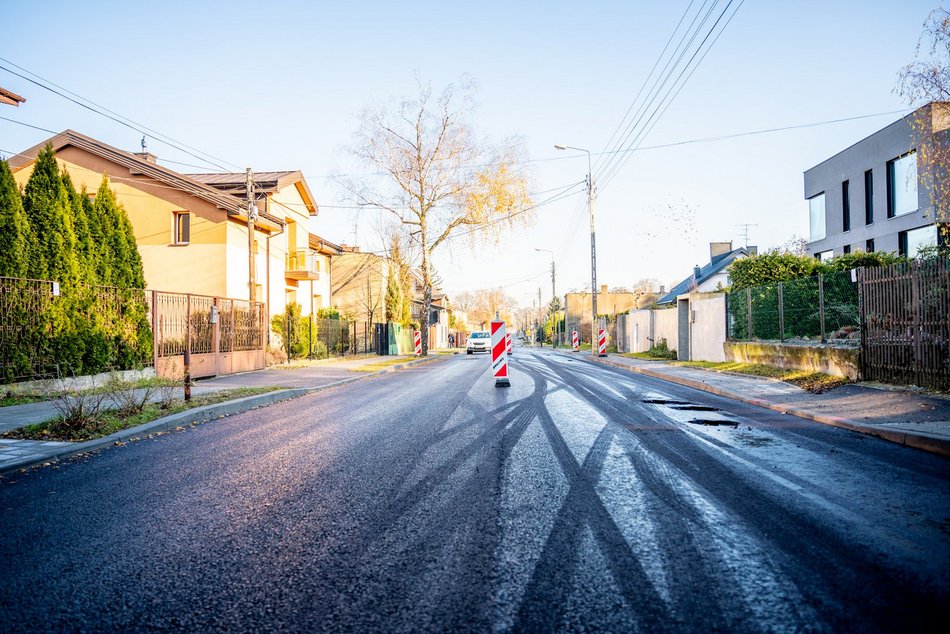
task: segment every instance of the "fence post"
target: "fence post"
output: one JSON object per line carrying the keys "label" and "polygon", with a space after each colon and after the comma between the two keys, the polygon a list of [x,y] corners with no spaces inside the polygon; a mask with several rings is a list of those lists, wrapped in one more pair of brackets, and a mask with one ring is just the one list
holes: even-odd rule
{"label": "fence post", "polygon": [[826,343],[825,316],[824,285],[823,274],[819,274],[818,277],[819,303],[819,312],[821,336],[821,342]]}
{"label": "fence post", "polygon": [[859,267],[856,271],[855,275],[858,293],[859,329],[860,344],[858,370],[859,368],[859,379],[863,380],[867,375],[865,370],[867,361],[868,350],[867,343],[867,324],[865,304],[864,271],[864,267]]}
{"label": "fence post", "polygon": [[158,369],[159,347],[160,337],[159,339],[157,312],[158,314],[157,299],[157,291],[154,290],[148,291],[151,295],[151,325],[153,337],[153,369],[155,369],[157,375]]}
{"label": "fence post", "polygon": [[780,336],[780,341],[784,343],[784,311],[783,288],[783,283],[779,281],[777,291],[778,309],[778,313]]}
{"label": "fence post", "polygon": [[747,303],[747,334],[748,340],[752,341],[753,335],[752,305],[751,292],[751,287],[746,289]]}
{"label": "fence post", "polygon": [[190,373],[191,355],[191,294],[186,294],[186,305],[185,344],[183,357],[184,373],[183,379],[184,381],[184,401],[191,401],[191,377]]}

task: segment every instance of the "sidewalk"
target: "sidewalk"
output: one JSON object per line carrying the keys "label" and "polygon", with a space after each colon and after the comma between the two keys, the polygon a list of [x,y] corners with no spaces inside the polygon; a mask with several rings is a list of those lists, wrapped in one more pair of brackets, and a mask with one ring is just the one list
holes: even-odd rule
{"label": "sidewalk", "polygon": [[950,456],[950,399],[931,396],[906,389],[867,383],[848,384],[820,394],[811,393],[794,385],[773,379],[675,365],[661,361],[648,361],[613,354],[608,357],[597,357],[581,353],[583,359],[642,374],[825,424],[845,428],[945,456]]}
{"label": "sidewalk", "polygon": [[[132,438],[170,429],[193,422],[202,422],[226,415],[237,413],[283,400],[399,369],[408,365],[443,358],[441,354],[421,359],[409,355],[397,356],[363,356],[355,358],[330,359],[302,367],[273,366],[266,369],[196,381],[192,389],[193,396],[234,388],[271,386],[285,389],[189,410],[94,440],[81,443],[25,440],[0,438],[0,473],[62,459],[76,454],[96,450]],[[51,402],[45,401],[0,408],[0,433],[13,429],[49,420],[59,415]],[[370,373],[360,369],[393,360],[400,362]]]}

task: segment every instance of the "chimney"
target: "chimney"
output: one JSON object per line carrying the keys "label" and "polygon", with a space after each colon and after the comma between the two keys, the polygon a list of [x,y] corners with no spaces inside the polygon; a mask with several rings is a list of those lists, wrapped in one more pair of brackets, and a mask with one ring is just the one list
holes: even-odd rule
{"label": "chimney", "polygon": [[661,295],[661,296],[666,294],[665,285],[660,285],[659,288],[659,295]]}
{"label": "chimney", "polygon": [[157,156],[147,151],[140,152],[134,153],[135,156],[145,161],[155,164],[157,164]]}
{"label": "chimney", "polygon": [[608,285],[604,284],[605,285],[601,285],[600,290],[600,294],[607,294],[608,292]]}
{"label": "chimney", "polygon": [[710,242],[710,262],[714,263],[733,250],[732,241],[726,242]]}
{"label": "chimney", "polygon": [[694,265],[694,269],[693,274],[694,280],[698,281],[699,278],[701,273],[701,267],[697,265]]}

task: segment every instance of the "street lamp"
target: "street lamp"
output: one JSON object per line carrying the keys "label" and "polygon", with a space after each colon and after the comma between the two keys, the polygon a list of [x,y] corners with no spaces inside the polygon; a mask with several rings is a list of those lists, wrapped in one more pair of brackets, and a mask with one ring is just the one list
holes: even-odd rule
{"label": "street lamp", "polygon": [[[545,252],[551,254],[551,269],[552,291],[552,303],[556,300],[557,296],[556,293],[554,252],[547,249],[534,248],[536,252]],[[555,326],[553,338],[553,345],[556,347],[558,341],[559,331],[558,316],[556,311],[554,311],[554,326]]]}
{"label": "street lamp", "polygon": [[555,149],[560,150],[565,150],[570,149],[587,153],[588,160],[588,204],[590,220],[591,246],[592,311],[591,337],[592,347],[592,355],[597,348],[595,341],[596,337],[597,317],[598,316],[597,305],[596,249],[595,232],[594,207],[594,201],[595,199],[593,177],[591,163],[591,154],[589,150],[581,148],[559,144],[555,144]]}

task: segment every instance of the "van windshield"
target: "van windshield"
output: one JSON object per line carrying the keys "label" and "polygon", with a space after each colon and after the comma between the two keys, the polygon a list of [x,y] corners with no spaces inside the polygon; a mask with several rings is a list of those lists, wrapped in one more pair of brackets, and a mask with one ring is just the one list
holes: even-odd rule
{"label": "van windshield", "polygon": [[486,338],[490,338],[490,337],[489,333],[485,332],[476,332],[472,333],[471,338],[476,339]]}

